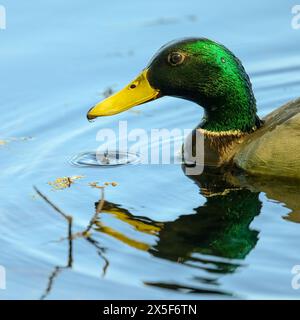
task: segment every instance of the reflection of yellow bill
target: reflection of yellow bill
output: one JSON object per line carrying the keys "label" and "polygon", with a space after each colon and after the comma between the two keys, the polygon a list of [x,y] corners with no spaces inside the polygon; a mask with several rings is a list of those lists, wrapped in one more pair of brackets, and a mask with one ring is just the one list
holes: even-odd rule
{"label": "reflection of yellow bill", "polygon": [[138,77],[124,88],[115,94],[100,102],[90,109],[87,115],[87,119],[91,120],[97,117],[114,115],[127,110],[133,107],[147,102],[156,99],[159,95],[159,90],[153,88],[150,84],[147,77],[148,69],[145,69]]}
{"label": "reflection of yellow bill", "polygon": [[[116,205],[112,203],[106,202],[104,205],[102,212],[106,214],[112,215],[119,220],[131,226],[136,230],[143,233],[151,235],[158,235],[159,231],[163,228],[163,223],[156,222],[150,221],[142,221],[134,217],[130,212],[125,209],[120,208]],[[143,251],[148,251],[151,247],[151,245],[128,237],[120,232],[113,229],[107,226],[104,226],[102,222],[98,220],[94,223],[97,227],[97,230],[110,236],[130,246]]]}
{"label": "reflection of yellow bill", "polygon": [[151,246],[148,244],[129,238],[123,234],[109,227],[103,226],[99,221],[95,223],[99,229],[98,228],[99,231],[111,236],[116,239],[130,246],[143,251],[147,251],[149,250]]}
{"label": "reflection of yellow bill", "polygon": [[104,211],[106,213],[112,214],[117,218],[122,221],[132,226],[138,231],[148,234],[153,235],[157,235],[158,233],[162,228],[163,224],[156,223],[155,225],[153,224],[143,222],[139,220],[136,220],[127,215],[126,213],[121,211],[116,208],[115,208],[107,210],[106,208]]}

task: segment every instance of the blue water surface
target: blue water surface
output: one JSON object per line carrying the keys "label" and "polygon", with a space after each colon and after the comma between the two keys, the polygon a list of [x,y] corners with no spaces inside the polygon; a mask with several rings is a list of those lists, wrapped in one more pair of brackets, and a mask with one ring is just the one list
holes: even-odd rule
{"label": "blue water surface", "polygon": [[[256,186],[256,191],[235,191],[225,198],[210,198],[203,195],[194,181],[186,177],[179,165],[130,165],[103,169],[71,166],[69,159],[82,152],[96,150],[99,144],[95,137],[100,128],[111,128],[117,130],[119,121],[127,120],[129,129],[141,128],[149,132],[154,128],[166,128],[193,129],[199,122],[204,111],[192,102],[166,97],[117,116],[102,118],[90,124],[86,119],[86,113],[93,104],[103,98],[103,92],[110,88],[114,91],[123,87],[143,69],[157,49],[170,40],[190,36],[211,38],[224,44],[240,58],[251,78],[257,100],[259,115],[263,116],[288,101],[300,96],[300,31],[291,27],[293,1],[215,1],[169,1],[100,1],[66,0],[26,1],[2,0],[7,16],[7,29],[0,31],[1,52],[0,67],[1,72],[0,93],[1,97],[0,156],[0,264],[6,268],[6,290],[0,290],[0,299],[137,299],[280,298],[300,298],[300,291],[292,288],[292,267],[300,263],[299,249],[300,237],[300,205],[297,186],[283,186],[279,183]],[[74,237],[71,244],[68,240],[68,222],[35,192],[34,185],[53,203],[73,218],[72,233],[84,231],[95,211],[95,204],[101,196],[101,189],[91,187],[88,183],[97,182],[101,185],[114,181],[119,185],[105,187],[105,207],[87,237]],[[84,176],[65,189],[57,190],[48,183],[65,176]],[[234,211],[238,219],[226,220],[222,217]]]}

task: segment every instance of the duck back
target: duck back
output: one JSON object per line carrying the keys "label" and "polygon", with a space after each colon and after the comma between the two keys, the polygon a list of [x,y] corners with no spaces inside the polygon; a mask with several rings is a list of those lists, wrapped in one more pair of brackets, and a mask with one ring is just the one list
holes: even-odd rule
{"label": "duck back", "polygon": [[261,128],[256,131],[245,139],[239,148],[233,159],[236,165],[246,171],[255,175],[258,174],[300,179],[300,98],[288,103],[279,108],[268,115],[263,119],[264,123]]}

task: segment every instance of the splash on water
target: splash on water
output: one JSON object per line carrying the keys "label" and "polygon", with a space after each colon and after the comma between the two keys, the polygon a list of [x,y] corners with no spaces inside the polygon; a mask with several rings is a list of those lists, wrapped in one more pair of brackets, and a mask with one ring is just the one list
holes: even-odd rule
{"label": "splash on water", "polygon": [[70,159],[70,163],[75,166],[84,167],[109,167],[125,165],[132,164],[136,164],[140,162],[140,157],[138,154],[120,151],[91,151],[89,152],[84,152],[74,156]]}

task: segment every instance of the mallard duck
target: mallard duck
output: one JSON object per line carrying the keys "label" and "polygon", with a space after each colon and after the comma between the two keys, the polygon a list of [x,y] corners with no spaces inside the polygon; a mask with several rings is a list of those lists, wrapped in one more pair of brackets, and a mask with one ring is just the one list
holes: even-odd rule
{"label": "mallard duck", "polygon": [[274,111],[262,119],[258,118],[256,103],[250,80],[241,62],[231,51],[221,44],[205,38],[189,38],[169,43],[161,48],[148,65],[137,78],[120,91],[97,104],[89,110],[87,116],[90,120],[100,116],[108,116],[116,114],[163,96],[171,96],[181,98],[195,102],[204,108],[204,117],[195,130],[204,136],[204,164],[208,167],[224,168],[229,166],[233,166],[255,175],[267,175],[300,179],[300,99],[292,101]]}

